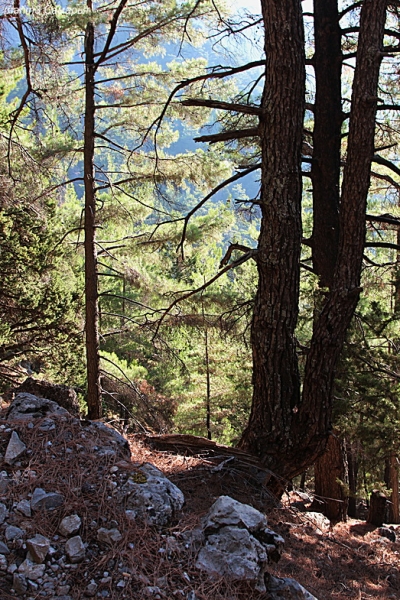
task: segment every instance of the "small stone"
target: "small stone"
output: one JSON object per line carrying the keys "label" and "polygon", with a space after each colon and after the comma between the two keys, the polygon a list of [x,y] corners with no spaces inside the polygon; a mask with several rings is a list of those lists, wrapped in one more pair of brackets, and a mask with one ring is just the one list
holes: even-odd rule
{"label": "small stone", "polygon": [[30,580],[35,581],[42,577],[45,571],[45,564],[37,564],[33,563],[30,559],[26,559],[18,568],[18,572],[23,575]]}
{"label": "small stone", "polygon": [[90,580],[92,581],[87,585],[85,592],[85,595],[89,597],[90,597],[94,596],[97,590],[98,586],[94,580]]}
{"label": "small stone", "polygon": [[9,512],[5,504],[1,503],[0,504],[0,524],[4,523],[5,519],[6,519],[9,513]]}
{"label": "small stone", "polygon": [[14,430],[11,435],[10,440],[7,447],[4,459],[5,463],[11,465],[21,456],[23,455],[26,450],[26,446],[20,439],[17,433]]}
{"label": "small stone", "polygon": [[28,587],[26,578],[23,574],[14,573],[13,578],[13,587],[15,591],[18,595],[22,595],[23,594],[27,591]]}
{"label": "small stone", "polygon": [[76,536],[71,538],[66,542],[65,549],[68,557],[71,563],[77,563],[83,560],[85,556],[85,548],[82,540],[80,536]]}
{"label": "small stone", "polygon": [[146,586],[143,590],[144,595],[149,597],[153,596],[156,598],[160,598],[163,594],[161,590],[158,586]]}
{"label": "small stone", "polygon": [[24,499],[17,504],[15,508],[17,512],[18,512],[29,518],[30,518],[32,514],[30,502],[28,500]]}
{"label": "small stone", "polygon": [[66,595],[68,594],[70,590],[70,586],[68,585],[62,585],[64,586],[59,586],[57,589],[57,593],[59,596]]}
{"label": "small stone", "polygon": [[5,532],[5,537],[6,541],[13,541],[17,539],[21,539],[24,535],[26,532],[20,528],[16,526],[9,525],[6,529]]}
{"label": "small stone", "polygon": [[388,527],[379,527],[378,530],[379,535],[388,539],[393,542],[396,542],[396,535],[394,531]]}
{"label": "small stone", "polygon": [[6,557],[2,554],[0,554],[0,571],[7,571],[8,566]]}
{"label": "small stone", "polygon": [[26,544],[30,555],[29,558],[34,562],[39,564],[44,562],[50,547],[50,540],[43,536],[38,534],[33,538],[27,540]]}
{"label": "small stone", "polygon": [[0,554],[6,555],[10,553],[10,551],[8,547],[4,542],[0,541]]}
{"label": "small stone", "polygon": [[17,572],[18,566],[14,563],[13,563],[8,567],[7,571],[9,574],[13,574],[16,570]]}
{"label": "small stone", "polygon": [[122,535],[121,534],[117,528],[108,529],[104,528],[100,528],[98,531],[97,536],[98,541],[111,545],[121,540],[122,539]]}
{"label": "small stone", "polygon": [[125,582],[124,580],[120,580],[116,585],[117,588],[123,589],[125,586]]}
{"label": "small stone", "polygon": [[37,583],[32,580],[28,580],[28,584],[29,584],[30,591],[34,591],[32,592],[37,593],[39,589],[39,587],[38,583]]}
{"label": "small stone", "polygon": [[64,502],[64,495],[54,492],[47,493],[41,488],[36,488],[33,493],[31,500],[31,506],[32,510],[40,510],[38,509],[53,510],[61,506]]}
{"label": "small stone", "polygon": [[40,430],[43,431],[51,431],[55,429],[55,425],[54,421],[50,418],[45,418],[47,419],[44,419],[39,427]]}
{"label": "small stone", "polygon": [[81,520],[79,516],[75,514],[76,515],[71,515],[64,518],[61,522],[59,528],[59,532],[65,537],[76,534],[79,530],[81,526]]}
{"label": "small stone", "polygon": [[4,495],[7,491],[8,485],[9,487],[10,480],[6,471],[1,471],[0,474],[0,495]]}

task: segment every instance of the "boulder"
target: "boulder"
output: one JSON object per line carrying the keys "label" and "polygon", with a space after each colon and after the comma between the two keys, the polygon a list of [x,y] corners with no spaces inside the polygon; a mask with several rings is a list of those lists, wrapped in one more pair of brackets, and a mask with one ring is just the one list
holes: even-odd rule
{"label": "boulder", "polygon": [[317,533],[325,533],[329,531],[331,527],[331,524],[329,519],[321,513],[317,512],[310,511],[305,513],[304,518],[305,516],[305,522],[311,526],[316,528]]}
{"label": "boulder", "polygon": [[81,423],[83,430],[88,430],[99,437],[101,443],[93,450],[100,456],[105,456],[114,457],[121,456],[130,457],[130,450],[128,440],[111,426],[99,421],[82,420]]}
{"label": "boulder", "polygon": [[247,504],[243,504],[227,496],[221,496],[212,506],[209,512],[204,519],[202,525],[204,541],[197,558],[196,567],[214,576],[222,576],[231,580],[254,582],[256,590],[265,591],[264,576],[267,566],[270,561],[276,562],[280,558],[284,542],[283,538],[268,528],[266,516]]}
{"label": "boulder", "polygon": [[263,577],[268,561],[267,551],[259,541],[246,529],[228,526],[221,528],[218,533],[209,535],[204,546],[199,552],[196,563],[196,567],[207,572],[209,575],[217,577],[221,576],[231,580],[241,581],[245,580],[255,582],[258,589],[264,591]]}
{"label": "boulder", "polygon": [[128,480],[121,488],[118,493],[121,501],[125,506],[128,516],[132,518],[137,518],[146,520],[150,525],[165,526],[182,507],[184,503],[184,497],[182,492],[158,469],[149,463],[144,463],[130,476]]}
{"label": "boulder", "polygon": [[68,416],[68,411],[60,406],[54,401],[44,398],[40,398],[29,393],[18,393],[11,403],[7,412],[7,420],[12,421],[17,420],[30,421],[34,418],[41,418],[51,414]]}
{"label": "boulder", "polygon": [[67,410],[70,414],[79,417],[80,411],[79,403],[77,398],[77,394],[73,388],[63,385],[54,384],[49,382],[28,377],[19,387],[14,390],[15,395],[22,393],[28,393],[40,398],[44,398],[56,402],[61,407]]}

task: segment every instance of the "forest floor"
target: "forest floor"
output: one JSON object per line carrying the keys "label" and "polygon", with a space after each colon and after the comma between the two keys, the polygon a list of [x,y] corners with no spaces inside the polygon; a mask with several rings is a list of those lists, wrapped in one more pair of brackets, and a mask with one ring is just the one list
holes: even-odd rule
{"label": "forest floor", "polygon": [[[57,510],[35,514],[35,519],[25,519],[22,525],[29,535],[39,533],[54,541],[56,548],[63,546],[57,534],[60,520],[65,514],[78,513],[82,519],[82,537],[88,545],[87,560],[75,565],[66,565],[70,599],[83,600],[88,597],[87,586],[90,581],[97,581],[97,598],[143,600],[150,597],[171,600],[268,600],[268,594],[256,592],[249,584],[228,583],[224,580],[212,580],[195,567],[196,555],[189,542],[186,546],[180,540],[196,528],[215,500],[222,495],[228,495],[265,513],[270,527],[282,536],[286,542],[281,560],[268,569],[273,575],[294,578],[319,600],[342,599],[400,599],[400,528],[395,543],[380,536],[378,530],[362,521],[352,520],[321,530],[311,521],[306,512],[301,512],[293,505],[299,498],[291,492],[278,506],[250,466],[241,464],[239,459],[230,462],[229,454],[235,450],[217,446],[217,451],[226,453],[219,456],[206,452],[192,456],[152,449],[143,435],[128,435],[132,464],[115,457],[104,467],[95,453],[77,446],[82,429],[77,418],[69,423],[59,419],[56,430],[41,431],[38,423],[18,424],[18,431],[32,454],[23,458],[20,466],[8,469],[18,482],[2,500],[10,507],[38,487],[60,491],[65,497],[65,506]],[[182,490],[186,501],[181,513],[169,528],[159,531],[127,518],[123,509],[108,492],[112,470],[130,470],[144,462],[152,463]],[[110,547],[98,544],[96,534],[99,523],[111,524],[115,519],[124,539]],[[0,600],[16,599],[9,580],[3,577],[4,585],[0,585]],[[0,453],[5,452],[10,433],[2,433],[0,437]],[[0,410],[0,425],[4,428],[7,424]],[[87,431],[85,444],[89,444],[89,433]]]}
{"label": "forest floor", "polygon": [[[152,463],[165,473],[184,493],[186,501],[179,527],[192,527],[194,522],[199,522],[219,495],[227,495],[266,512],[269,526],[285,539],[285,549],[280,561],[268,570],[278,577],[292,577],[299,582],[319,600],[342,599],[348,598],[366,600],[370,598],[389,599],[400,599],[400,577],[399,570],[400,548],[400,529],[395,543],[380,536],[377,529],[363,521],[353,519],[332,526],[329,531],[321,531],[307,517],[307,513],[292,508],[290,504],[300,499],[293,493],[287,495],[279,507],[273,503],[259,485],[252,483],[246,475],[235,469],[216,471],[208,459],[197,458],[150,450],[132,436],[130,440],[133,459]],[[242,596],[238,589],[230,596],[220,592],[216,586],[214,598],[250,598],[249,594]],[[267,595],[252,593],[251,599],[263,600]],[[197,597],[203,598],[200,585]]]}

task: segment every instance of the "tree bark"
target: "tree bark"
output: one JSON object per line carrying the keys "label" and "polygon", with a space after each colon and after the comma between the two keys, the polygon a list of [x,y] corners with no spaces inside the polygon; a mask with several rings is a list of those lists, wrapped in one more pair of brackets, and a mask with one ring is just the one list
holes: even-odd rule
{"label": "tree bark", "polygon": [[390,503],[388,506],[388,522],[396,524],[400,523],[399,504],[399,483],[398,460],[395,452],[391,452],[389,457],[386,459],[385,478],[385,482],[387,487],[392,490],[390,498]]}
{"label": "tree bark", "polygon": [[347,458],[344,441],[339,438],[336,432],[329,436],[327,445],[324,453],[317,460],[314,466],[315,480],[315,494],[317,501],[311,508],[323,513],[329,519],[334,522],[347,520],[348,497],[346,491],[348,480]]}
{"label": "tree bark", "polygon": [[311,175],[313,191],[313,230],[311,243],[314,272],[320,277],[320,287],[331,287],[337,258],[339,239],[339,223],[341,130],[343,121],[341,83],[342,58],[341,35],[337,0],[314,0],[314,27],[315,37],[314,68],[316,87],[314,107],[313,158],[311,166]]}
{"label": "tree bark", "polygon": [[84,245],[85,251],[85,279],[86,323],[85,328],[86,334],[87,388],[88,419],[97,419],[101,417],[100,359],[99,352],[99,316],[98,293],[98,279],[96,237],[96,204],[94,166],[95,114],[95,74],[94,51],[94,25],[91,21],[87,23],[85,35],[85,111],[84,134],[84,163],[85,219],[84,223],[85,239]]}
{"label": "tree bark", "polygon": [[[344,171],[341,201],[339,250],[332,288],[314,330],[306,363],[302,399],[295,349],[294,330],[297,318],[301,224],[300,219],[301,185],[300,172],[304,100],[304,52],[301,8],[299,0],[264,0],[262,4],[266,38],[267,67],[261,119],[262,164],[261,201],[262,218],[257,257],[259,281],[255,302],[251,336],[253,352],[253,400],[249,423],[242,436],[239,447],[259,456],[263,464],[284,478],[290,479],[304,471],[324,451],[331,427],[332,391],[336,365],[360,294],[360,278],[364,245],[366,202],[370,180],[370,169],[373,155],[377,91],[386,14],[386,0],[365,0],[362,6],[356,68],[354,78],[346,165]],[[282,485],[276,480],[275,492],[282,492]]]}
{"label": "tree bark", "polygon": [[357,518],[357,491],[358,469],[358,462],[357,457],[351,444],[347,444],[347,449],[348,472],[349,482],[349,489],[348,512],[348,516],[355,519]]}
{"label": "tree bark", "polygon": [[353,85],[346,164],[344,170],[340,209],[340,237],[338,257],[332,289],[315,327],[306,363],[302,405],[292,433],[310,457],[314,451],[317,457],[324,448],[331,425],[333,383],[337,361],[341,352],[347,331],[361,292],[360,281],[364,248],[366,203],[370,181],[370,171],[374,150],[375,121],[380,64],[382,59],[383,40],[387,0],[366,0],[361,9],[357,59]]}
{"label": "tree bark", "polygon": [[385,520],[385,515],[386,509],[387,499],[384,493],[374,489],[370,497],[370,506],[367,518],[367,522],[378,527],[382,526]]}
{"label": "tree bark", "polygon": [[257,263],[259,281],[254,306],[251,333],[253,360],[253,400],[249,423],[241,438],[240,447],[263,458],[266,464],[276,468],[291,446],[290,433],[292,415],[299,405],[299,379],[294,334],[298,312],[299,282],[299,265],[301,241],[301,197],[302,193],[301,156],[303,128],[305,80],[304,51],[304,35],[300,0],[263,0],[262,5],[265,34],[266,67],[265,82],[261,108],[260,127],[262,154],[261,197],[260,202],[262,217],[258,246]]}

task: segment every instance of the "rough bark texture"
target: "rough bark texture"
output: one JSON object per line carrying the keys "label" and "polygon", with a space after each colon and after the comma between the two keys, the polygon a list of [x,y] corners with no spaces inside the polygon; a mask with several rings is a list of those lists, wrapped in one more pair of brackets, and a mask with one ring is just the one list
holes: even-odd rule
{"label": "rough bark texture", "polygon": [[386,509],[387,499],[384,493],[378,490],[374,490],[370,497],[370,505],[368,514],[367,518],[367,522],[378,527],[382,526],[385,520],[385,515]]}
{"label": "rough bark texture", "polygon": [[299,263],[301,240],[301,157],[303,126],[305,76],[303,26],[300,0],[263,0],[262,5],[266,37],[266,71],[260,123],[262,154],[261,205],[262,217],[258,246],[258,269],[259,283],[255,300],[251,334],[253,354],[253,401],[249,424],[242,437],[240,447],[264,458],[266,463],[276,465],[279,461],[279,455],[287,449],[290,439],[291,418],[299,403],[299,376],[295,348],[294,330],[297,322],[299,286]]}
{"label": "rough bark texture", "polygon": [[336,263],[339,239],[340,162],[342,115],[341,80],[342,54],[337,0],[314,0],[314,24],[315,38],[314,67],[316,87],[314,110],[313,153],[311,172],[313,191],[313,220],[312,251],[313,267],[320,280],[321,287],[331,287]]}
{"label": "rough bark texture", "polygon": [[354,448],[350,443],[347,447],[348,477],[349,477],[349,493],[350,491],[348,502],[348,516],[352,518],[357,518],[357,492],[358,470],[358,463],[357,454]]}
{"label": "rough bark texture", "polygon": [[315,494],[316,500],[311,509],[322,513],[332,521],[347,521],[347,513],[348,499],[346,491],[348,476],[346,450],[344,443],[335,433],[329,436],[327,446],[324,453],[317,460],[314,466],[315,478]]}
{"label": "rough bark texture", "polygon": [[304,54],[301,9],[299,0],[263,0],[262,5],[266,36],[266,81],[262,104],[261,130],[262,150],[262,193],[261,200],[262,220],[258,248],[258,264],[259,282],[255,303],[252,330],[254,381],[253,403],[249,422],[239,446],[259,456],[264,464],[288,480],[302,472],[324,451],[331,427],[332,388],[337,361],[360,294],[360,277],[364,244],[366,202],[370,179],[370,168],[373,155],[377,88],[386,13],[386,0],[366,0],[362,6],[357,61],[354,79],[347,156],[341,197],[340,238],[337,264],[331,291],[315,327],[306,364],[302,399],[295,351],[294,330],[297,318],[300,240],[300,210],[301,182],[299,174],[304,87]]}
{"label": "rough bark texture", "polygon": [[398,471],[399,467],[396,453],[392,452],[386,460],[385,477],[385,482],[387,487],[392,490],[388,507],[388,522],[396,524],[400,523],[399,504],[399,473]]}
{"label": "rough bark texture", "polygon": [[97,254],[95,238],[96,230],[96,206],[94,168],[95,113],[95,75],[94,52],[94,24],[90,22],[86,26],[85,41],[85,113],[84,136],[84,177],[85,199],[85,267],[86,333],[87,381],[88,388],[87,392],[88,414],[89,419],[97,419],[101,417],[101,401],[99,343],[99,335],[98,326],[99,320]]}

